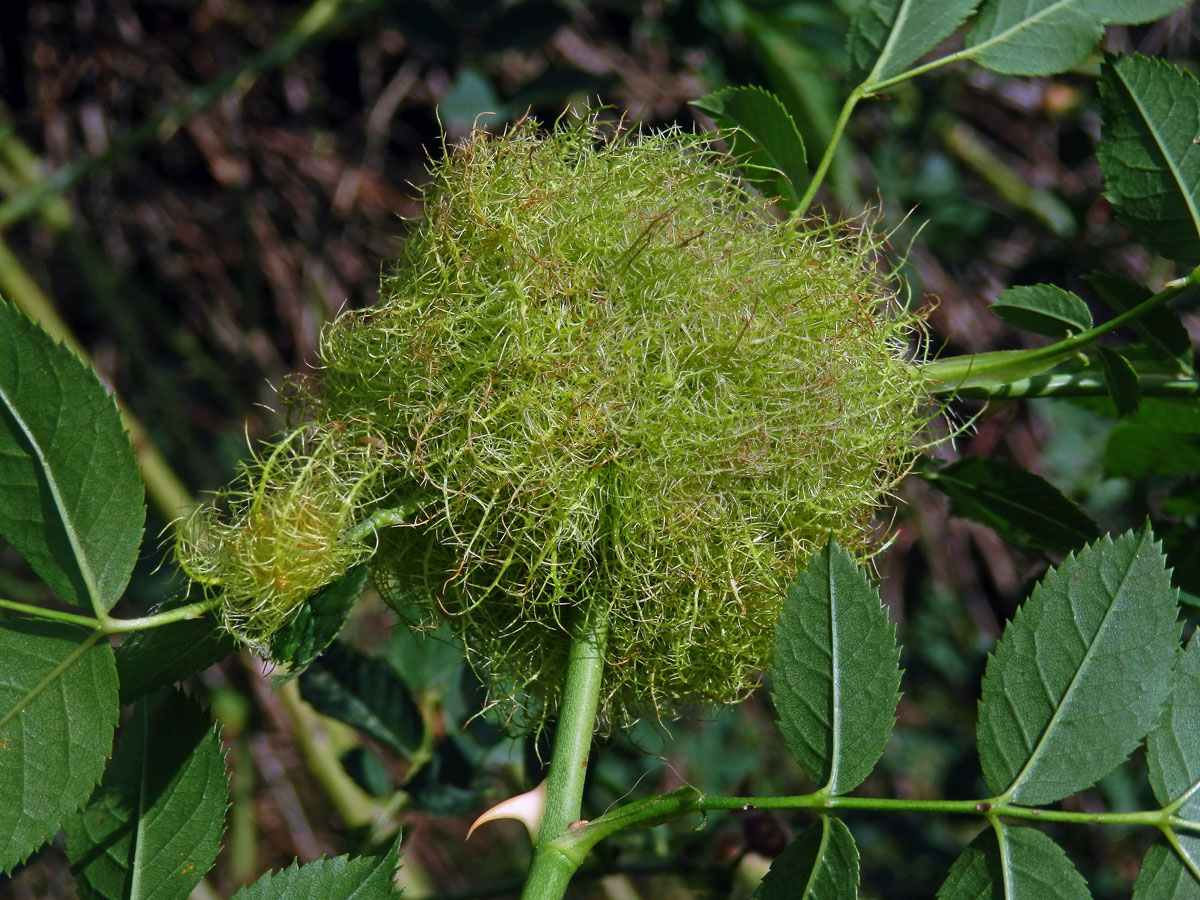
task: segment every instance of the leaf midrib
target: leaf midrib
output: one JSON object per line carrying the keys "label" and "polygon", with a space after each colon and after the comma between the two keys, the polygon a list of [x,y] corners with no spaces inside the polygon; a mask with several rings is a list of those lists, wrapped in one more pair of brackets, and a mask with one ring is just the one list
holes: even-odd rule
{"label": "leaf midrib", "polygon": [[1134,91],[1119,67],[1116,72],[1120,77],[1122,86],[1134,104],[1150,132],[1161,155],[1167,166],[1180,193],[1183,197],[1197,231],[1200,236],[1200,213],[1195,204],[1192,196],[1187,189],[1182,174],[1173,157],[1168,151],[1168,146],[1143,104],[1138,94]]}
{"label": "leaf midrib", "polygon": [[909,0],[903,0],[892,23],[887,39],[880,51],[879,58],[864,82],[869,84],[877,82],[885,77],[881,73],[892,53],[894,43],[901,32],[906,21],[911,4]]}
{"label": "leaf midrib", "polygon": [[1142,542],[1139,541],[1116,589],[1112,592],[1110,601],[1101,622],[1087,648],[1062,698],[1058,703],[1052,716],[1040,735],[1025,764],[1002,796],[1006,800],[1014,795],[1028,776],[1065,709],[1069,705],[1083,672],[1087,667],[1093,652],[1107,628],[1111,615],[1137,561]]}
{"label": "leaf midrib", "polygon": [[837,593],[833,569],[834,563],[834,555],[831,551],[831,547],[828,543],[826,548],[827,576],[827,588],[829,599],[829,622],[831,641],[831,730],[832,734],[831,747],[830,774],[825,788],[832,794],[837,794],[837,781],[839,773],[842,715],[841,695],[839,676],[841,647],[838,634]]}
{"label": "leaf midrib", "polygon": [[42,448],[33,431],[17,409],[5,388],[0,385],[0,400],[24,435],[43,475],[59,515],[60,523],[66,535],[94,612],[98,618],[105,619],[107,612],[100,600],[96,580],[89,563],[83,552],[79,536],[69,515],[60,488]]}

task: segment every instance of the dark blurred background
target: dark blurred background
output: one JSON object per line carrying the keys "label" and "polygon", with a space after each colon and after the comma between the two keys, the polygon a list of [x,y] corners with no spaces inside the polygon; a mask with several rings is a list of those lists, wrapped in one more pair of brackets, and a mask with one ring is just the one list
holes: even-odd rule
{"label": "dark blurred background", "polygon": [[[529,112],[550,123],[565,109],[605,105],[637,126],[710,127],[687,102],[727,84],[761,84],[779,94],[817,158],[848,88],[843,42],[853,0],[613,0],[609,2],[438,0],[71,2],[11,0],[0,4],[0,293],[79,343],[166,462],[167,487],[151,513],[145,557],[127,603],[144,609],[180,589],[160,540],[180,499],[225,483],[250,447],[280,427],[276,387],[312,363],[322,326],[341,309],[374,303],[381,265],[402,247],[406,218],[417,215],[426,161],[478,122],[494,129]],[[1096,300],[1082,276],[1101,265],[1154,285],[1175,276],[1173,268],[1132,243],[1104,200],[1094,150],[1101,126],[1096,98],[1097,52],[1074,72],[1051,78],[1009,78],[972,66],[948,66],[859,107],[820,199],[835,216],[875,209],[913,296],[929,313],[931,349],[954,354],[1020,346],[1022,340],[986,308],[1009,285],[1050,281]],[[271,688],[270,672],[244,654],[225,661],[193,685],[224,723],[235,787],[226,852],[195,898],[225,896],[266,868],[367,847],[403,825],[409,897],[508,897],[528,858],[528,841],[517,823],[490,825],[464,844],[466,823],[495,800],[528,788],[540,777],[534,739],[511,740],[471,715],[479,688],[450,645],[399,631],[369,597],[349,628],[352,646],[381,655],[439,729],[427,759],[414,759],[320,719]],[[906,673],[898,734],[864,792],[903,797],[982,797],[973,745],[975,701],[986,650],[1050,559],[1012,547],[983,527],[948,517],[946,502],[915,478],[901,487],[894,544],[876,563],[905,647]],[[988,455],[1046,475],[1114,532],[1154,517],[1156,527],[1185,529],[1172,551],[1177,569],[1196,571],[1195,509],[1164,510],[1164,482],[1120,476],[1104,460],[1116,423],[1094,404],[1049,401],[993,406],[939,456]],[[775,733],[765,691],[740,707],[612,739],[594,766],[588,809],[688,783],[721,794],[806,791]],[[627,835],[602,846],[578,887],[579,897],[743,897],[804,816],[749,813]],[[864,860],[863,898],[929,897],[977,823],[863,815],[848,818]],[[1100,898],[1127,896],[1148,834],[1057,831]],[[1196,57],[1198,12],[1187,9],[1156,25],[1109,30],[1107,49],[1160,55],[1186,66]],[[303,736],[325,736],[380,817],[374,829],[356,821],[313,775]],[[74,897],[61,849],[51,846],[0,887],[2,897]],[[1148,802],[1138,759],[1067,806],[1129,808]],[[16,599],[41,600],[40,588],[12,553],[0,546],[0,590]],[[960,423],[982,410],[962,402],[949,412]]]}

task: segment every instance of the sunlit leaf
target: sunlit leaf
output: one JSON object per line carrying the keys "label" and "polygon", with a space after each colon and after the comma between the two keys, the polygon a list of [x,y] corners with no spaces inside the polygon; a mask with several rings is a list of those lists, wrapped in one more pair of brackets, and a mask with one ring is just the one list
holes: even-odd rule
{"label": "sunlit leaf", "polygon": [[1020,804],[1038,805],[1061,799],[1094,783],[1122,762],[1156,722],[1169,689],[1171,669],[1178,651],[1177,605],[1164,555],[1147,528],[1140,533],[1128,532],[1115,541],[1106,536],[1049,571],[1011,621],[989,659],[982,686],[977,737],[984,778],[991,790]]}
{"label": "sunlit leaf", "polygon": [[1038,284],[1013,287],[1002,292],[991,306],[991,310],[1012,327],[1062,339],[1069,333],[1077,334],[1091,328],[1093,324],[1091,313],[1084,301],[1075,294],[1051,284]]}
{"label": "sunlit leaf", "polygon": [[779,98],[765,89],[754,86],[725,88],[692,101],[693,105],[709,113],[723,126],[735,126],[750,142],[734,140],[733,152],[740,158],[754,180],[773,179],[775,171],[782,175],[791,200],[795,202],[808,185],[809,179],[804,144],[794,121]]}
{"label": "sunlit leaf", "polygon": [[395,882],[400,856],[399,850],[400,840],[398,835],[387,851],[379,856],[350,858],[346,856],[312,861],[301,866],[296,863],[281,871],[265,874],[252,884],[242,888],[233,895],[233,900],[392,900],[400,895]]}
{"label": "sunlit leaf", "polygon": [[986,0],[966,44],[966,55],[980,64],[999,72],[1022,75],[1045,75],[1067,71],[1095,48],[1103,34],[1105,25],[1145,23],[1160,18],[1183,6],[1188,0],[1015,0]]}
{"label": "sunlit leaf", "polygon": [[85,803],[99,779],[111,748],[118,715],[117,681],[111,646],[104,640],[90,641],[86,631],[58,623],[30,620],[9,620],[0,624],[0,739],[0,872],[8,872],[53,836],[67,819]]}
{"label": "sunlit leaf", "polygon": [[1194,75],[1161,60],[1138,55],[1107,60],[1100,78],[1100,93],[1105,123],[1097,153],[1104,176],[1106,195],[1120,217],[1144,244],[1170,258],[1188,265],[1200,264],[1200,146],[1195,142],[1200,130],[1200,84]]}
{"label": "sunlit leaf", "polygon": [[128,724],[124,727],[118,749],[97,790],[82,813],[68,827],[67,852],[76,878],[91,897],[107,900],[184,900],[213,864],[219,851],[228,795],[224,753],[212,721],[194,701],[172,690],[138,703]]}
{"label": "sunlit leaf", "polygon": [[102,612],[111,609],[123,592],[137,558],[145,516],[143,487],[133,452],[112,397],[108,395],[92,371],[15,308],[0,300],[0,473],[0,536],[12,545],[61,599]]}
{"label": "sunlit leaf", "polygon": [[883,81],[901,72],[952,34],[973,12],[980,0],[867,0],[858,7],[847,37],[847,51],[857,79],[868,85]]}
{"label": "sunlit leaf", "polygon": [[754,900],[855,900],[859,881],[859,856],[853,837],[844,823],[834,816],[822,816],[819,821],[803,829],[773,862],[754,895]]}
{"label": "sunlit leaf", "polygon": [[790,586],[776,630],[773,675],[774,698],[779,717],[779,727],[790,750],[807,774],[834,795],[852,790],[866,778],[878,761],[894,726],[900,673],[895,631],[878,595],[852,557],[831,539]]}
{"label": "sunlit leaf", "polygon": [[[937,895],[937,900],[1088,900],[1090,895],[1085,882],[1060,847],[1044,834],[1032,828],[1004,824],[1000,826],[1001,838],[997,837],[995,829],[989,827],[979,834],[955,861]],[[1005,848],[1001,854],[1000,840],[1004,840]]]}
{"label": "sunlit leaf", "polygon": [[1019,546],[1065,552],[1077,548],[1099,536],[1099,528],[1083,511],[1046,480],[1028,471],[996,460],[970,457],[936,470],[922,472],[921,476],[950,498],[952,514],[977,521],[993,529],[1006,540]]}

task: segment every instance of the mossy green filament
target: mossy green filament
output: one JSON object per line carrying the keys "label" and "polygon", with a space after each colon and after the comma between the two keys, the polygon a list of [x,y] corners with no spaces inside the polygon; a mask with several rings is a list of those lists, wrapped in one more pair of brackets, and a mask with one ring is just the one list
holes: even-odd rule
{"label": "mossy green filament", "polygon": [[[380,306],[339,317],[326,332],[311,406],[320,422],[358,422],[381,448],[361,464],[380,467],[363,496],[430,496],[417,525],[380,532],[373,562],[374,583],[395,607],[421,620],[447,619],[519,720],[536,721],[553,710],[567,654],[574,607],[599,602],[611,608],[602,711],[612,721],[673,713],[682,703],[732,702],[753,686],[767,658],[784,585],[831,533],[845,546],[868,549],[874,509],[905,469],[929,410],[922,378],[906,358],[916,319],[900,310],[893,283],[875,266],[880,239],[858,224],[787,225],[739,185],[733,161],[715,151],[707,138],[680,133],[604,136],[589,120],[543,133],[527,121],[500,137],[478,132],[439,162],[403,258],[384,278]],[[278,494],[264,479],[248,493]]]}

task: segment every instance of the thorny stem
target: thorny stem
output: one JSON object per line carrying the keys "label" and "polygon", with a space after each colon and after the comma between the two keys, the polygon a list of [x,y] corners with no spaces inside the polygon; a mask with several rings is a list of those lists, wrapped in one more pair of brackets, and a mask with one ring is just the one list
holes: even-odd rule
{"label": "thorny stem", "polygon": [[1005,382],[1016,382],[1042,375],[1047,370],[1064,361],[1098,339],[1135,320],[1192,287],[1200,284],[1200,266],[1186,277],[1174,281],[1141,303],[1099,325],[1044,347],[1021,351],[1000,351],[952,357],[925,363],[922,369],[931,389],[938,392],[962,393],[972,388],[990,388]]}
{"label": "thorny stem", "polygon": [[581,802],[602,682],[608,627],[608,606],[592,601],[585,609],[582,622],[571,643],[548,779],[546,805],[537,837],[533,861],[521,896],[522,900],[556,900],[561,897],[571,876],[587,853],[564,853],[556,839],[580,827]]}
{"label": "thorny stem", "polygon": [[554,843],[563,857],[581,858],[599,841],[625,828],[652,826],[693,813],[704,813],[711,810],[793,809],[828,810],[870,810],[884,812],[925,812],[964,815],[981,815],[992,821],[1003,818],[1095,825],[1135,825],[1200,832],[1200,823],[1174,816],[1169,808],[1121,813],[1072,812],[1028,807],[988,800],[942,801],[852,797],[831,797],[820,792],[805,795],[776,797],[705,797],[691,787],[628,804],[560,836]]}

